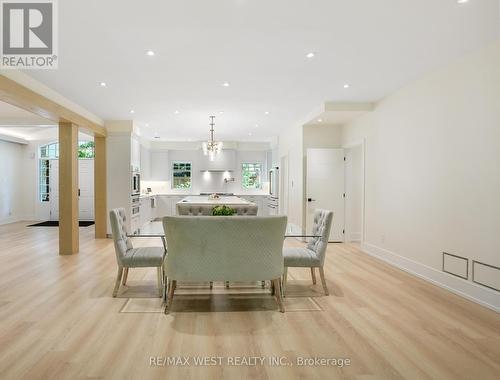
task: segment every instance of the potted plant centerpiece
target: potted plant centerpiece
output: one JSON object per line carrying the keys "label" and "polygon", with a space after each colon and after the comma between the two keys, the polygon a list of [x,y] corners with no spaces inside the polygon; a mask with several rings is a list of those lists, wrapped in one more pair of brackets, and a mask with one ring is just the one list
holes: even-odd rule
{"label": "potted plant centerpiece", "polygon": [[220,205],[213,208],[212,216],[231,216],[235,214],[236,210],[232,208],[225,205]]}

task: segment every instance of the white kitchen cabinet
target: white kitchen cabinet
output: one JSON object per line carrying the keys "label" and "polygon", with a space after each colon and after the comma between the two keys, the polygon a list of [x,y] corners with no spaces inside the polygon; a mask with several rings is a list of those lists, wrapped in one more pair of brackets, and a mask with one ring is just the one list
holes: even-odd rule
{"label": "white kitchen cabinet", "polygon": [[151,171],[150,180],[155,181],[170,181],[170,172],[168,156],[168,151],[151,151]]}
{"label": "white kitchen cabinet", "polygon": [[171,215],[171,208],[170,197],[167,195],[157,195],[156,198],[156,218],[162,218],[162,217]]}
{"label": "white kitchen cabinet", "polygon": [[253,203],[255,203],[258,207],[258,216],[266,216],[268,215],[267,204],[267,195],[263,194],[262,195],[258,194],[259,195],[239,195],[241,198]]}
{"label": "white kitchen cabinet", "polygon": [[141,169],[141,151],[140,141],[134,136],[132,136],[131,141],[131,165],[136,171],[136,169],[140,171]]}
{"label": "white kitchen cabinet", "polygon": [[151,180],[151,151],[146,147],[141,145],[140,148],[140,153],[141,175],[141,180],[147,181]]}
{"label": "white kitchen cabinet", "polygon": [[151,197],[144,197],[140,199],[140,215],[141,225],[143,225],[149,222],[153,219],[152,218]]}
{"label": "white kitchen cabinet", "polygon": [[176,204],[184,198],[185,198],[185,195],[179,196],[175,195],[177,196],[172,196],[170,197],[171,211],[171,215],[175,216],[177,213]]}

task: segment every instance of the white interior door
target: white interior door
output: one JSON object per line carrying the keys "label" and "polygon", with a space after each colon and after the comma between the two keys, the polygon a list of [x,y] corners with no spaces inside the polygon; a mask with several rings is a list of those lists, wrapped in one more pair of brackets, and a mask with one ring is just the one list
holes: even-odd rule
{"label": "white interior door", "polygon": [[[79,188],[80,192],[79,201],[79,220],[89,221],[94,220],[94,182],[93,159],[78,159],[79,175]],[[58,160],[51,160],[50,167],[50,181],[50,220],[59,220],[59,197],[58,190],[59,164]]]}
{"label": "white interior door", "polygon": [[344,169],[344,149],[307,149],[307,156],[306,193],[307,212],[306,221],[307,231],[310,231],[313,223],[313,218],[314,210],[318,208],[332,210],[334,214],[332,229],[330,235],[330,241],[339,242],[344,241],[344,210],[345,206],[344,197],[344,182],[345,178]]}
{"label": "white interior door", "polygon": [[90,221],[94,220],[94,159],[80,159],[79,162],[79,220]]}

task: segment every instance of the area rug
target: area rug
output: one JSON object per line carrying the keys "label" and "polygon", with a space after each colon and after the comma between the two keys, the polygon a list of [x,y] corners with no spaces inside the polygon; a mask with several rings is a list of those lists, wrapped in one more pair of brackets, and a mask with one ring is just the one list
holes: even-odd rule
{"label": "area rug", "polygon": [[[58,227],[59,225],[59,221],[46,221],[38,223],[29,225],[26,227]],[[95,224],[95,222],[93,221],[79,221],[79,226],[82,227],[87,227]]]}

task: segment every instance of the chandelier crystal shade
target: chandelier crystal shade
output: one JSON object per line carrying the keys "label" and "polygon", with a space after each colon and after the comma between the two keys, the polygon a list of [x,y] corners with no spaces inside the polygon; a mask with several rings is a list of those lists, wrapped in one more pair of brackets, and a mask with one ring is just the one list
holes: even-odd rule
{"label": "chandelier crystal shade", "polygon": [[210,116],[211,121],[210,124],[210,130],[209,141],[205,142],[202,143],[202,147],[204,155],[208,156],[210,161],[214,161],[215,157],[222,149],[223,143],[221,142],[216,142],[214,139],[214,131],[215,121],[214,123],[215,116]]}

